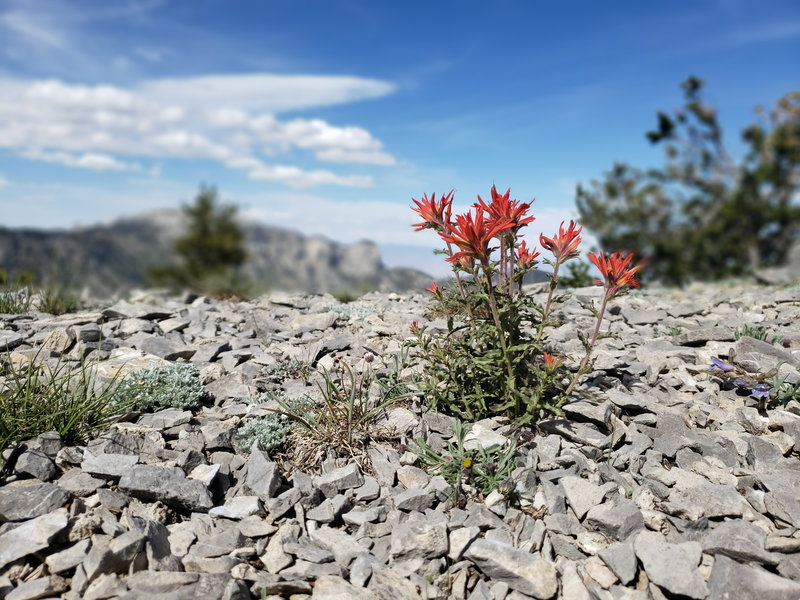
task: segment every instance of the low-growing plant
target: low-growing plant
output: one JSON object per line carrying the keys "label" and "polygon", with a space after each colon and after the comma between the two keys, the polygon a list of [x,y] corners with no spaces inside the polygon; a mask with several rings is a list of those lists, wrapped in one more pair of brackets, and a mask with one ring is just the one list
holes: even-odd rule
{"label": "low-growing plant", "polygon": [[49,363],[38,353],[21,365],[14,364],[8,354],[2,368],[2,377],[0,381],[0,452],[10,444],[50,431],[57,431],[66,444],[73,445],[85,442],[94,433],[105,428],[131,410],[132,399],[118,397],[117,392],[121,383],[117,376],[102,384],[97,383],[95,375],[95,363],[82,362],[75,366],[59,358],[55,364]]}
{"label": "low-growing plant", "polygon": [[322,371],[322,381],[317,383],[321,400],[308,395],[290,400],[276,399],[280,407],[276,412],[284,415],[295,425],[290,432],[293,457],[292,462],[303,467],[315,467],[330,454],[351,458],[364,466],[365,451],[370,441],[385,434],[376,423],[387,408],[399,398],[394,393],[395,386],[387,386],[377,378],[369,365],[359,374],[344,361],[338,361],[333,371]]}
{"label": "low-growing plant", "polygon": [[734,336],[736,340],[737,340],[745,336],[751,337],[772,344],[779,343],[782,339],[782,337],[776,335],[770,336],[768,330],[762,326],[757,326],[743,325],[735,331]]}
{"label": "low-growing plant", "polygon": [[505,446],[495,445],[486,448],[466,449],[464,445],[465,437],[471,427],[457,419],[454,426],[453,440],[448,442],[447,449],[442,452],[437,452],[423,439],[415,439],[417,449],[411,449],[419,458],[426,471],[443,477],[452,488],[456,501],[465,496],[469,486],[473,488],[482,496],[488,495],[491,491],[499,489],[505,496],[513,493],[514,487],[511,477],[516,466],[516,444],[512,442]]}
{"label": "low-growing plant", "polygon": [[242,449],[248,452],[254,443],[258,443],[258,447],[263,451],[270,452],[283,445],[291,425],[289,419],[284,413],[272,413],[252,420],[239,429],[236,435],[237,441]]}
{"label": "low-growing plant", "polygon": [[21,314],[30,311],[32,307],[32,298],[30,288],[11,284],[0,285],[0,314]]}
{"label": "low-growing plant", "polygon": [[559,324],[553,317],[553,308],[566,297],[555,295],[561,266],[578,255],[581,227],[571,221],[566,230],[563,223],[552,238],[539,235],[540,245],[554,256],[543,261],[553,268],[546,302],[542,307],[522,292],[523,277],[537,267],[539,253],[528,247],[520,231],[535,219],[528,214],[531,204],[509,199],[510,190],[500,195],[493,185],[489,204],[480,199],[468,213],[451,217],[453,191],[439,199],[425,196],[412,207],[424,220],[414,225],[416,230],[433,229],[447,245],[443,251],[454,272],[456,285],[442,290],[434,283],[428,290],[432,296],[432,314],[446,318],[447,334],[434,337],[415,321],[411,324],[412,344],[418,349],[426,367],[422,390],[433,408],[470,420],[497,415],[508,416],[520,423],[532,422],[543,409],[556,412],[575,388],[581,376],[590,371],[589,358],[597,340],[607,335],[599,332],[608,302],[636,284],[634,277],[641,265],[629,266],[634,255],[588,253],[589,260],[600,270],[604,291],[600,308],[584,305],[597,319],[591,337],[578,330],[585,354],[577,369],[570,374],[565,367],[565,359],[549,351],[543,335],[545,328]]}
{"label": "low-growing plant", "polygon": [[54,315],[60,315],[75,312],[80,309],[80,302],[78,296],[73,292],[58,286],[48,286],[39,290],[36,305],[39,311]]}
{"label": "low-growing plant", "polygon": [[131,404],[136,410],[145,411],[155,411],[167,408],[192,409],[198,406],[205,396],[205,391],[199,379],[199,373],[195,365],[185,364],[173,364],[165,366],[142,369],[129,374],[122,382],[117,394],[119,401]]}
{"label": "low-growing plant", "polygon": [[286,379],[301,379],[308,382],[310,374],[310,366],[305,362],[294,359],[286,359],[267,366],[264,370],[266,378],[278,383]]}
{"label": "low-growing plant", "polygon": [[728,362],[724,361],[712,355],[709,370],[725,384],[746,392],[758,401],[760,408],[764,409],[784,406],[791,400],[800,400],[800,382],[790,383],[786,381],[787,376],[778,374],[783,363],[779,363],[776,367],[765,373],[750,373],[735,362],[735,353],[732,348],[729,352]]}
{"label": "low-growing plant", "polygon": [[351,302],[337,305],[331,305],[327,307],[327,310],[337,313],[342,319],[351,319],[355,318],[359,319],[363,319],[371,314],[375,314],[375,309],[357,302]]}

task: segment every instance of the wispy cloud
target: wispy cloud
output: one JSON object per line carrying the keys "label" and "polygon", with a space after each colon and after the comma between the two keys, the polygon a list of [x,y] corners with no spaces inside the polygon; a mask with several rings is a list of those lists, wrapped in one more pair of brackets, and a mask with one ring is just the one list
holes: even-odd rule
{"label": "wispy cloud", "polygon": [[4,177],[2,173],[0,173],[0,190],[8,185],[9,185],[9,181]]}
{"label": "wispy cloud", "polygon": [[351,77],[256,75],[222,75],[148,81],[131,88],[104,85],[90,86],[69,84],[56,79],[31,81],[15,79],[0,80],[5,93],[0,100],[0,122],[7,124],[0,132],[0,146],[27,158],[93,170],[144,171],[141,161],[174,158],[214,160],[230,168],[242,170],[253,180],[277,181],[297,188],[325,184],[366,187],[373,181],[366,175],[341,175],[325,169],[307,170],[291,164],[274,164],[274,158],[281,155],[291,156],[296,152],[310,152],[318,162],[390,166],[396,161],[370,132],[358,126],[337,126],[320,119],[281,119],[276,116],[283,112],[379,97],[395,90],[390,82]]}
{"label": "wispy cloud", "polygon": [[43,44],[51,48],[62,49],[66,46],[65,40],[59,28],[55,27],[51,21],[32,11],[12,10],[0,14],[0,27],[13,34],[16,38],[26,40],[36,44]]}

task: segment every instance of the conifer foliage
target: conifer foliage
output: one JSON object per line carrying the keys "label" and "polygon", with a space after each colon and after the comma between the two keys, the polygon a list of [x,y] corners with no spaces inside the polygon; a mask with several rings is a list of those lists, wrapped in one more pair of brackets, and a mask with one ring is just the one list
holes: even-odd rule
{"label": "conifer foliage", "polygon": [[179,262],[175,265],[160,266],[151,269],[150,274],[155,283],[172,287],[183,287],[219,296],[241,296],[245,284],[239,274],[239,269],[247,257],[244,247],[244,233],[236,220],[237,206],[230,204],[219,204],[216,187],[202,185],[193,204],[184,205],[182,209],[187,222],[185,233],[175,241],[174,250]]}
{"label": "conifer foliage", "polygon": [[710,280],[750,274],[757,268],[782,264],[800,232],[800,208],[797,201],[800,182],[800,92],[792,92],[781,98],[769,113],[757,108],[759,120],[741,132],[746,151],[740,160],[734,160],[726,150],[717,111],[705,103],[702,96],[703,81],[691,76],[682,85],[686,105],[670,114],[658,112],[656,129],[646,134],[651,144],[660,145],[665,151],[665,165],[659,168],[644,170],[622,163],[615,164],[602,181],[592,181],[588,187],[578,185],[576,201],[583,227],[593,232],[604,250],[635,252],[649,264],[641,276],[645,282],[656,280],[666,284],[681,285],[691,280]]}

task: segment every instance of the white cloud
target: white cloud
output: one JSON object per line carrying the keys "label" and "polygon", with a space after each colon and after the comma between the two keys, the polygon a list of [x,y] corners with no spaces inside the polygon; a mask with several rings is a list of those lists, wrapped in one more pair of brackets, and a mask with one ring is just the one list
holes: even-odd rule
{"label": "white cloud", "polygon": [[23,155],[30,159],[99,171],[141,171],[142,169],[140,165],[136,163],[126,163],[118,160],[113,157],[106,154],[92,153],[85,153],[78,155],[72,154],[65,152],[46,152],[39,150],[31,150]]}
{"label": "white cloud", "polygon": [[245,75],[215,75],[170,79],[162,79],[145,82],[140,88],[142,94],[156,101],[196,108],[219,107],[236,107],[243,110],[267,113],[276,113],[346,103],[385,96],[393,92],[395,88],[393,84],[384,81],[354,77],[340,76],[273,75],[268,74],[249,74]]}
{"label": "white cloud", "polygon": [[185,158],[215,160],[231,168],[244,170],[252,180],[278,181],[296,188],[317,185],[370,186],[373,179],[364,175],[342,175],[323,169],[306,170],[292,165],[269,164],[263,159],[305,150],[322,162],[390,166],[397,162],[368,130],[355,126],[337,126],[320,119],[278,119],[279,112],[379,97],[394,90],[392,85],[383,81],[346,77],[281,76],[277,75],[219,75],[213,76],[149,81],[129,89],[108,85],[89,86],[66,83],[56,79],[32,81],[0,79],[4,93],[0,100],[0,147],[32,159],[97,170],[145,170],[140,163],[144,159]]}
{"label": "white cloud", "polygon": [[8,180],[4,178],[4,177],[1,172],[0,175],[0,189],[1,189],[5,187],[9,184],[9,181]]}

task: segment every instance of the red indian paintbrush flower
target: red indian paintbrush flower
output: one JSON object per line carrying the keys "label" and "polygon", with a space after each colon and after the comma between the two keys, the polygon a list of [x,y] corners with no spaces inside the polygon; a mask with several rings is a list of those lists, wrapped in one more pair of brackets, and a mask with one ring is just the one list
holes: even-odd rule
{"label": "red indian paintbrush flower", "polygon": [[510,188],[502,195],[498,193],[495,186],[491,187],[491,203],[487,205],[479,195],[478,202],[473,205],[475,208],[483,210],[489,217],[490,222],[501,222],[507,220],[513,222],[513,230],[517,230],[524,225],[534,221],[535,217],[531,216],[525,217],[532,203],[521,203],[517,200],[509,200],[510,194]]}
{"label": "red indian paintbrush flower", "polygon": [[425,193],[420,202],[412,198],[412,200],[417,207],[411,206],[412,210],[416,211],[424,221],[412,225],[416,231],[427,229],[433,229],[437,231],[446,231],[448,223],[450,220],[452,200],[454,191],[452,190],[446,195],[442,196],[438,203],[436,200],[436,193],[432,194],[430,200]]}
{"label": "red indian paintbrush flower", "polygon": [[520,245],[517,248],[517,264],[520,269],[525,270],[536,264],[536,259],[540,254],[539,252],[532,249],[528,249],[525,241],[522,241]]}
{"label": "red indian paintbrush flower", "polygon": [[563,358],[560,357],[548,352],[543,352],[543,360],[545,368],[548,372],[551,372],[558,368],[563,362]]}
{"label": "red indian paintbrush flower", "polygon": [[619,251],[605,257],[605,254],[596,255],[590,252],[587,257],[599,270],[604,279],[602,280],[595,280],[595,284],[603,284],[606,290],[607,297],[611,298],[618,294],[624,286],[639,287],[634,277],[637,271],[642,267],[641,263],[631,267],[628,267],[635,254],[631,253],[624,257]]}
{"label": "red indian paintbrush flower", "polygon": [[577,257],[578,253],[577,249],[581,241],[579,235],[582,230],[582,226],[578,226],[574,221],[570,220],[568,229],[564,231],[564,223],[562,220],[558,233],[551,238],[546,237],[540,233],[540,245],[554,254],[557,262],[563,262],[571,258]]}
{"label": "red indian paintbrush flower", "polygon": [[489,221],[484,218],[484,213],[476,208],[475,212],[470,211],[463,215],[457,215],[454,222],[449,223],[450,234],[440,233],[440,237],[446,242],[456,245],[461,251],[450,256],[447,260],[452,263],[456,262],[463,263],[463,258],[476,260],[483,265],[489,265],[489,256],[493,249],[489,247],[490,241],[500,233],[514,226],[509,220],[497,221]]}
{"label": "red indian paintbrush flower", "polygon": [[424,291],[426,291],[430,293],[435,296],[441,295],[441,291],[438,287],[436,282],[435,281]]}

